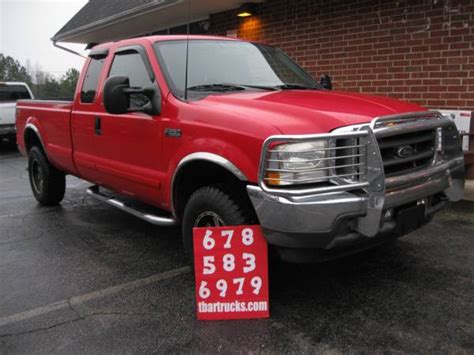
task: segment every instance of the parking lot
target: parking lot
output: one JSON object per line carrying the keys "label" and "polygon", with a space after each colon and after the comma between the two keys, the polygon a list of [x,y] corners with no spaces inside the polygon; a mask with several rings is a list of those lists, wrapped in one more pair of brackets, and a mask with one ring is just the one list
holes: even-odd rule
{"label": "parking lot", "polygon": [[14,147],[2,145],[0,152],[0,353],[65,353],[220,352],[224,353],[247,352],[383,352],[450,352],[473,353],[474,346],[474,203],[463,201],[438,214],[432,223],[407,237],[365,253],[338,261],[315,265],[272,264],[270,270],[271,318],[266,320],[215,322],[198,322],[195,316],[193,275],[184,257],[178,230],[158,228],[89,198],[86,194],[87,183],[69,177],[66,198],[60,207],[42,208],[37,205],[30,191],[25,160]]}

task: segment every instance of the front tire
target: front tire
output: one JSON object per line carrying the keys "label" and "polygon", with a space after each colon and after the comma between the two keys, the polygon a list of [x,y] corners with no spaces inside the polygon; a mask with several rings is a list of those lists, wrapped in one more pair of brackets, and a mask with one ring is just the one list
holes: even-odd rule
{"label": "front tire", "polygon": [[41,205],[48,206],[58,205],[64,197],[66,184],[65,174],[51,165],[42,149],[35,145],[29,152],[28,169],[31,188],[35,198]]}
{"label": "front tire", "polygon": [[192,259],[193,255],[193,227],[211,227],[224,226],[247,225],[253,224],[252,212],[250,213],[249,208],[245,202],[240,200],[237,196],[233,196],[219,187],[209,187],[198,188],[191,196],[185,208],[183,219],[183,229],[182,233],[183,239],[183,244],[187,255]]}

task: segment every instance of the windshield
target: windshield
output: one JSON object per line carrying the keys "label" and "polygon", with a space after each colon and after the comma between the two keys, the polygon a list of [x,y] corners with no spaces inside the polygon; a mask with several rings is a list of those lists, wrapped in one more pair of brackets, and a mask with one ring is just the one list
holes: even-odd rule
{"label": "windshield", "polygon": [[[189,45],[189,59],[188,88],[199,92],[206,91],[223,91],[232,85],[241,86],[242,90],[248,89],[281,88],[309,88],[314,89],[319,88],[317,83],[311,76],[280,50],[266,45],[238,41],[216,40],[190,40]],[[164,70],[169,85],[175,96],[183,98],[185,90],[186,40],[156,42],[155,50]]]}
{"label": "windshield", "polygon": [[25,86],[19,85],[4,85],[0,84],[0,102],[16,102],[17,100],[26,99],[30,99],[31,97],[28,91]]}

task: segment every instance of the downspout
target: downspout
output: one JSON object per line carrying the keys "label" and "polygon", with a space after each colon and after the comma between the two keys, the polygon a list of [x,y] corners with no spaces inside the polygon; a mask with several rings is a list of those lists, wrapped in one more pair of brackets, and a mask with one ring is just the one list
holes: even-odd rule
{"label": "downspout", "polygon": [[87,57],[73,50],[62,46],[58,44],[57,43],[56,41],[52,40],[54,46],[60,49],[68,52],[79,56],[85,59],[87,58]]}

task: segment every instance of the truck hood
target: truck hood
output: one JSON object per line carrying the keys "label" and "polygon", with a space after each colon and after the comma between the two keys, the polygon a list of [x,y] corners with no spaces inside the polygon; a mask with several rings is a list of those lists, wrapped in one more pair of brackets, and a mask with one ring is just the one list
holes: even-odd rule
{"label": "truck hood", "polygon": [[297,134],[326,133],[340,127],[356,124],[368,123],[376,117],[387,115],[427,110],[420,106],[389,98],[323,90],[287,90],[275,92],[245,92],[232,94],[214,95],[209,96],[196,103],[211,108],[239,114],[258,121],[268,123],[276,128],[283,134]]}

